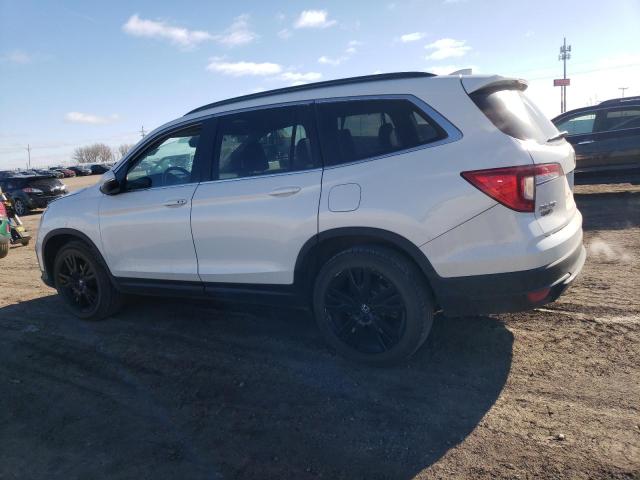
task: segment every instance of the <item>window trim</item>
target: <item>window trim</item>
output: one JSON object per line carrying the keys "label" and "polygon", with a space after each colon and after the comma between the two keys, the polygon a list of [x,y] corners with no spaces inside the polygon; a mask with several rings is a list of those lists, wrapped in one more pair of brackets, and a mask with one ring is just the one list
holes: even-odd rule
{"label": "window trim", "polygon": [[[411,94],[378,94],[376,95],[350,96],[326,98],[315,100],[315,104],[337,103],[359,101],[384,100],[405,100],[411,103],[429,119],[435,122],[447,134],[444,138],[413,147],[403,149],[392,152],[334,165],[326,165],[323,151],[323,165],[324,169],[334,169],[366,162],[376,161],[382,159],[435,147],[455,142],[463,138],[462,132],[456,127],[445,117],[436,110],[421,99]],[[317,109],[316,111],[316,130],[319,122]]]}
{"label": "window trim", "polygon": [[594,115],[592,127],[592,131],[591,132],[571,134],[567,134],[566,137],[573,137],[583,135],[590,135],[598,133],[593,130],[595,126],[595,121],[596,123],[598,113],[595,111],[587,111],[583,112],[579,112],[572,115],[568,115],[564,118],[558,121],[557,124],[554,122],[552,122],[559,131],[562,123],[568,122],[576,118],[581,118],[579,117],[590,115]]}

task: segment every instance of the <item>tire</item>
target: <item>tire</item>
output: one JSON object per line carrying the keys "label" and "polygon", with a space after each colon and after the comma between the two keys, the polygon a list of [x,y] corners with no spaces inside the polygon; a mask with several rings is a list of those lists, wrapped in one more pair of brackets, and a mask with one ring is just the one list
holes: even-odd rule
{"label": "tire", "polygon": [[328,344],[340,354],[348,359],[375,366],[389,365],[406,360],[417,351],[427,338],[433,322],[434,307],[429,288],[423,275],[414,264],[400,254],[390,249],[376,246],[358,246],[338,253],[322,267],[316,279],[313,295],[313,310],[319,328]]}
{"label": "tire", "polygon": [[10,244],[7,240],[6,242],[0,242],[0,259],[1,259],[7,256],[9,252]]}
{"label": "tire", "polygon": [[57,291],[69,310],[79,318],[87,320],[100,320],[115,314],[122,306],[124,302],[124,297],[112,284],[106,269],[98,259],[96,253],[82,241],[72,241],[60,249],[56,256],[54,263],[54,283]]}
{"label": "tire", "polygon": [[29,211],[28,207],[22,199],[19,198],[14,200],[14,208],[16,215],[21,216],[22,216],[26,215]]}

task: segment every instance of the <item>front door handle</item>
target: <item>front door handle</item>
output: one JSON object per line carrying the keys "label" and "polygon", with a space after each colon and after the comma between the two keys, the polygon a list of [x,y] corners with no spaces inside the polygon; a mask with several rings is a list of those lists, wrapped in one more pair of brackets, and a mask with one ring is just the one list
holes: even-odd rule
{"label": "front door handle", "polygon": [[279,197],[286,197],[297,194],[301,189],[301,187],[297,186],[288,186],[286,187],[282,187],[274,190],[269,193],[270,196]]}
{"label": "front door handle", "polygon": [[577,145],[584,145],[594,143],[594,140],[587,140],[579,142],[578,141]]}
{"label": "front door handle", "polygon": [[187,200],[185,199],[170,199],[172,200],[168,200],[163,203],[163,206],[170,207],[179,207],[187,204]]}

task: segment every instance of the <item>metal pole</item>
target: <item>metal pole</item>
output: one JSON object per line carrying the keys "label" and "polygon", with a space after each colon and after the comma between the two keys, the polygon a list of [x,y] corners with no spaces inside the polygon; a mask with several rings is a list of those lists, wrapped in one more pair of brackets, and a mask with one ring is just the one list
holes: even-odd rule
{"label": "metal pole", "polygon": [[29,143],[26,149],[28,153],[28,162],[27,169],[30,170],[31,168],[30,151],[30,145]]}
{"label": "metal pole", "polygon": [[[566,65],[567,57],[566,52],[564,56],[563,69],[563,78],[566,79]],[[562,88],[564,88],[564,110],[566,113],[567,103],[567,94],[566,85]],[[565,52],[567,51],[566,38],[565,36],[564,38],[564,46]]]}
{"label": "metal pole", "polygon": [[628,87],[620,87],[617,89],[621,90],[622,94],[622,98],[624,98],[626,89],[628,89]]}

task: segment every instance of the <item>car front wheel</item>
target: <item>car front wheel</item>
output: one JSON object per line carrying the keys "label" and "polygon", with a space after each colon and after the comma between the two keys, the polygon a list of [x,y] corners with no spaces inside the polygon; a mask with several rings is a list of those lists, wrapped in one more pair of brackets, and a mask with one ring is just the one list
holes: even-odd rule
{"label": "car front wheel", "polygon": [[18,198],[14,200],[14,207],[15,213],[19,216],[23,216],[27,214],[29,210],[26,204],[23,200]]}
{"label": "car front wheel", "polygon": [[54,264],[54,280],[57,291],[73,314],[83,319],[92,320],[99,320],[114,314],[121,308],[123,301],[123,295],[113,287],[105,268],[96,258],[96,254],[85,244],[79,241],[73,241],[64,246],[56,256]]}
{"label": "car front wheel", "polygon": [[434,309],[428,287],[422,274],[412,262],[393,250],[376,246],[363,246],[348,249],[337,254],[322,267],[316,279],[313,298],[313,307],[317,323],[326,340],[337,352],[350,359],[373,365],[391,364],[408,359],[424,342],[432,326]]}

